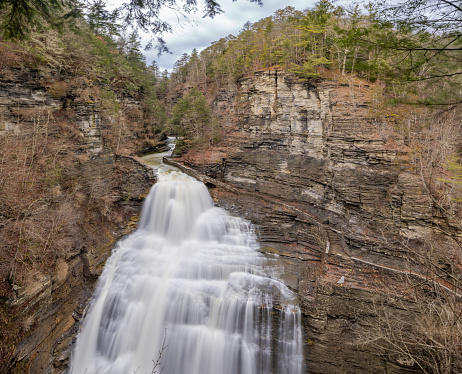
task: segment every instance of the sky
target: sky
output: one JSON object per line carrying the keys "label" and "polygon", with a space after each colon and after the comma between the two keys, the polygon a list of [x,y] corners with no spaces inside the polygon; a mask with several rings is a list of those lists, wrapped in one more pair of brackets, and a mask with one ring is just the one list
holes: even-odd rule
{"label": "sky", "polygon": [[[178,60],[183,53],[190,54],[195,47],[199,52],[207,47],[213,42],[229,35],[237,35],[247,21],[254,22],[271,15],[277,10],[284,8],[289,5],[298,10],[313,7],[317,0],[263,0],[264,6],[259,6],[246,0],[224,0],[218,1],[225,13],[218,15],[214,19],[206,18],[202,18],[202,1],[198,0],[198,12],[194,15],[190,15],[189,22],[184,21],[178,24],[177,18],[174,14],[165,12],[162,18],[170,21],[174,29],[173,34],[164,34],[164,39],[172,54],[167,54],[157,57],[157,51],[153,49],[149,51],[144,51],[148,65],[155,59],[162,72],[165,69],[171,71],[174,62]],[[142,36],[142,42],[150,39],[146,36]]]}

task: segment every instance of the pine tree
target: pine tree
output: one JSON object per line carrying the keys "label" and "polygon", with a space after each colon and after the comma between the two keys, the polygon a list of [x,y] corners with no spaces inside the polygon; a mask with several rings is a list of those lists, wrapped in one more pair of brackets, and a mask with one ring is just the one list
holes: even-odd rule
{"label": "pine tree", "polygon": [[211,109],[204,95],[200,92],[198,88],[193,87],[177,103],[172,109],[170,124],[172,132],[177,136],[184,137],[187,143],[193,144],[200,142],[213,142],[213,136],[212,132],[213,122]]}
{"label": "pine tree", "polygon": [[[50,27],[57,28],[67,23],[73,17],[81,17],[85,10],[81,2],[74,0],[0,0],[0,35],[8,39],[25,39],[33,29]],[[160,51],[168,50],[162,37],[163,33],[172,31],[172,27],[169,22],[162,19],[160,15],[161,11],[166,8],[175,11],[180,19],[182,15],[197,11],[197,0],[138,0],[123,3],[115,12],[123,27],[141,31],[155,35],[157,42],[156,48]],[[204,17],[213,17],[223,12],[219,3],[214,0],[205,0]],[[105,13],[103,0],[89,0],[89,10],[101,15]],[[262,0],[248,0],[248,1],[262,5]],[[151,40],[148,46],[152,44]]]}
{"label": "pine tree", "polygon": [[80,11],[74,7],[70,0],[0,0],[0,34],[7,39],[21,39],[26,38],[33,29],[50,27],[59,28],[63,19],[67,19],[72,15],[80,14]]}

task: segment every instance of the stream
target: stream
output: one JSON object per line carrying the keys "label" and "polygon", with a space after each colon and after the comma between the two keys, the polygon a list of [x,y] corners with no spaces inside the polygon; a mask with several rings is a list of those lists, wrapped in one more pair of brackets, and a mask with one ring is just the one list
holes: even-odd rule
{"label": "stream", "polygon": [[244,219],[232,216],[224,210],[215,206],[204,184],[171,167],[162,164],[162,157],[168,153],[146,156],[142,160],[154,167],[158,180],[145,200],[138,229],[117,244],[106,264],[87,312],[72,355],[69,374],[141,374],[150,373],[179,374],[260,374],[279,373],[299,374],[304,373],[300,311],[296,303],[296,296],[278,277],[280,270],[261,253],[252,225]]}

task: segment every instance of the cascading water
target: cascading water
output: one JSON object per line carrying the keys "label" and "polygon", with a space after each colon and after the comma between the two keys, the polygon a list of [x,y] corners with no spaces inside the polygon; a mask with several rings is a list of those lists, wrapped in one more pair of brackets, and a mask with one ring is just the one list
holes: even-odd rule
{"label": "cascading water", "polygon": [[138,230],[118,244],[108,261],[87,314],[72,357],[70,373],[75,374],[143,374],[153,372],[153,363],[159,356],[164,374],[200,374],[303,373],[303,364],[299,308],[291,304],[296,297],[285,285],[275,278],[264,256],[259,253],[255,236],[248,222],[229,215],[223,210],[214,206],[206,187],[201,183],[177,171],[166,172],[161,168],[158,173],[158,180],[146,200]]}

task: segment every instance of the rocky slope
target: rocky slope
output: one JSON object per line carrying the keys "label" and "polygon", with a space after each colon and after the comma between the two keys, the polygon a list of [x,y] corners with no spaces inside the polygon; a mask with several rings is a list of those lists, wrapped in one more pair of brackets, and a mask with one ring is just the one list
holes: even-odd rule
{"label": "rocky slope", "polygon": [[[373,87],[353,78],[344,84],[326,79],[303,84],[283,71],[259,71],[252,76],[241,79],[236,89],[217,92],[213,105],[228,123],[226,140],[214,148],[185,154],[178,161],[189,168],[190,173],[200,172],[218,204],[244,215],[258,225],[261,241],[268,251],[296,260],[288,269],[288,277],[295,279],[304,315],[307,367],[309,373],[409,373],[422,371],[410,350],[391,348],[387,333],[394,330],[391,321],[407,321],[406,327],[416,323],[419,313],[418,295],[408,291],[434,277],[443,289],[454,274],[460,274],[460,249],[455,249],[462,239],[460,227],[435,203],[420,176],[414,172],[409,161],[411,152],[402,139],[374,116]],[[433,275],[429,275],[429,263],[439,263],[431,270]]]}
{"label": "rocky slope", "polygon": [[[111,145],[111,119],[102,115],[100,106],[93,100],[82,100],[84,87],[75,85],[72,91],[57,93],[56,86],[66,79],[53,69],[41,70],[8,68],[3,70],[0,85],[0,187],[0,253],[2,264],[0,268],[1,281],[0,294],[0,373],[56,373],[65,368],[69,355],[69,346],[76,332],[78,322],[115,241],[135,228],[142,201],[154,181],[152,170],[131,157],[112,154]],[[145,145],[136,143],[136,135],[128,132],[127,137],[118,139],[120,145],[128,149],[143,151]],[[133,98],[124,98],[120,110],[126,112],[141,111],[139,103]]]}

